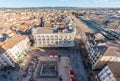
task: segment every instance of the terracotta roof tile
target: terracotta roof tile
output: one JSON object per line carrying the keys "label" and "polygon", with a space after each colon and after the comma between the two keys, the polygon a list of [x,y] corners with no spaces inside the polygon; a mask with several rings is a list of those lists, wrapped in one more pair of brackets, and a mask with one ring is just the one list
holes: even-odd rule
{"label": "terracotta roof tile", "polygon": [[27,36],[23,35],[21,35],[15,34],[14,37],[6,39],[6,41],[2,42],[0,42],[0,46],[5,50],[7,50],[11,48],[21,41],[25,39]]}

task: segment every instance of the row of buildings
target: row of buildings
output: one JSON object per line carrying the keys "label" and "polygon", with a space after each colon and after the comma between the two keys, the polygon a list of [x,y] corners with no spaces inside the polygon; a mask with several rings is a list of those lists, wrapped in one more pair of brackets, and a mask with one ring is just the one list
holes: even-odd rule
{"label": "row of buildings", "polygon": [[[36,47],[71,47],[75,46],[74,37],[75,39],[76,30],[76,26],[74,20],[73,20],[67,16],[67,12],[61,11],[56,11],[56,9],[54,13],[54,11],[49,11],[51,12],[46,15],[47,11],[45,11],[42,13],[40,13],[49,17],[49,16],[53,19],[51,19],[44,17],[46,16],[42,17],[42,26],[44,27],[38,26],[31,27],[31,34],[26,34],[26,35],[19,33],[17,33],[17,27],[15,28],[10,28],[6,33],[2,34],[1,33],[0,40],[0,67],[4,67],[9,66],[15,67],[16,64],[20,64],[18,63],[22,60],[24,60],[24,56],[26,56],[26,52],[30,49],[31,39],[33,42],[33,46]],[[48,25],[50,26],[45,26],[45,20],[48,19],[48,21],[52,21],[54,24],[54,26]],[[61,20],[58,21],[53,21],[56,17]],[[29,13],[27,12],[28,13],[23,13],[25,14]]]}
{"label": "row of buildings", "polygon": [[77,13],[79,13],[79,16],[88,16],[90,19],[90,21],[93,21],[98,23],[104,26],[101,27],[107,28],[114,31],[119,33],[120,31],[120,11],[116,9],[85,9],[83,10],[77,10]]}
{"label": "row of buildings", "polygon": [[0,10],[0,34],[1,34],[8,31],[11,28],[16,29],[18,31],[25,32],[26,30],[31,28],[32,27],[37,26],[41,26],[50,27],[55,25],[53,24],[56,24],[59,20],[60,22],[60,20],[59,16],[62,15],[66,14],[67,15],[68,15],[67,11],[63,14],[61,10],[44,9],[16,9],[18,10],[11,9],[7,9],[5,10]]}
{"label": "row of buildings", "polygon": [[120,75],[119,77],[120,73],[119,69],[120,61],[120,42],[118,41],[111,41],[105,42],[105,38],[100,34],[90,33],[91,32],[87,33],[86,34],[86,48],[88,52],[88,57],[92,70],[95,70],[95,74],[97,81],[120,81]]}

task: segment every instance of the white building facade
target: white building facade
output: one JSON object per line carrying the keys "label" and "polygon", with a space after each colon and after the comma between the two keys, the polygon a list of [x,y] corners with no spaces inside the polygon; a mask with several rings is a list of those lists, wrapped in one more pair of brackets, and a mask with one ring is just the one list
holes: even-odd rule
{"label": "white building facade", "polygon": [[99,81],[117,81],[114,76],[112,72],[108,66],[107,66],[104,68],[103,69],[98,75]]}
{"label": "white building facade", "polygon": [[7,52],[2,53],[4,54],[0,54],[0,67],[11,66],[15,67],[13,66],[15,66],[13,61]]}
{"label": "white building facade", "polygon": [[[14,40],[16,41],[13,40],[13,41],[12,40],[8,41],[1,45],[1,50],[2,48],[3,52],[0,52],[1,53],[0,56],[0,67],[11,66],[13,66],[14,68],[16,62],[17,63],[23,56],[24,58],[24,54],[25,55],[27,50],[29,49],[30,45],[28,44],[29,40],[29,38],[27,36],[23,37],[21,35],[21,39],[19,36],[18,41]],[[8,45],[7,44],[12,46],[9,47],[5,47]],[[16,43],[12,43],[9,41],[11,41],[14,42]],[[15,39],[14,37],[13,39]]]}
{"label": "white building facade", "polygon": [[34,32],[32,34],[34,38],[35,45],[33,46],[38,47],[71,47],[75,46],[75,40],[74,42],[76,31],[76,29],[74,29],[74,32],[67,33],[63,32],[61,32],[53,33],[52,31],[50,32],[42,33],[38,33],[38,30],[43,30],[43,31],[44,32],[45,29],[46,32],[46,29],[44,28],[35,28],[31,31]]}

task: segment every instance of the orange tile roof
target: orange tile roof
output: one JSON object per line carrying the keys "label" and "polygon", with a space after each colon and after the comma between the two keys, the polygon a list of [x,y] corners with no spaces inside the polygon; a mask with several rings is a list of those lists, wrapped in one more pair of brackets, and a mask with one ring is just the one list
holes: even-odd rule
{"label": "orange tile roof", "polygon": [[21,31],[25,31],[26,27],[24,26],[20,26],[22,27],[19,27],[20,32]]}
{"label": "orange tile roof", "polygon": [[7,50],[11,48],[21,41],[25,39],[27,36],[23,35],[21,35],[15,34],[14,37],[6,39],[6,41],[2,42],[0,42],[0,46],[5,50]]}

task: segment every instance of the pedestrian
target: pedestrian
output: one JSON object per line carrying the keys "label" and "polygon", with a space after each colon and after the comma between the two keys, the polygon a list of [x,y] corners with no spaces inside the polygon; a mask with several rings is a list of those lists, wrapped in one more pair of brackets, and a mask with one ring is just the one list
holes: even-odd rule
{"label": "pedestrian", "polygon": [[76,67],[78,67],[78,63],[77,62]]}

